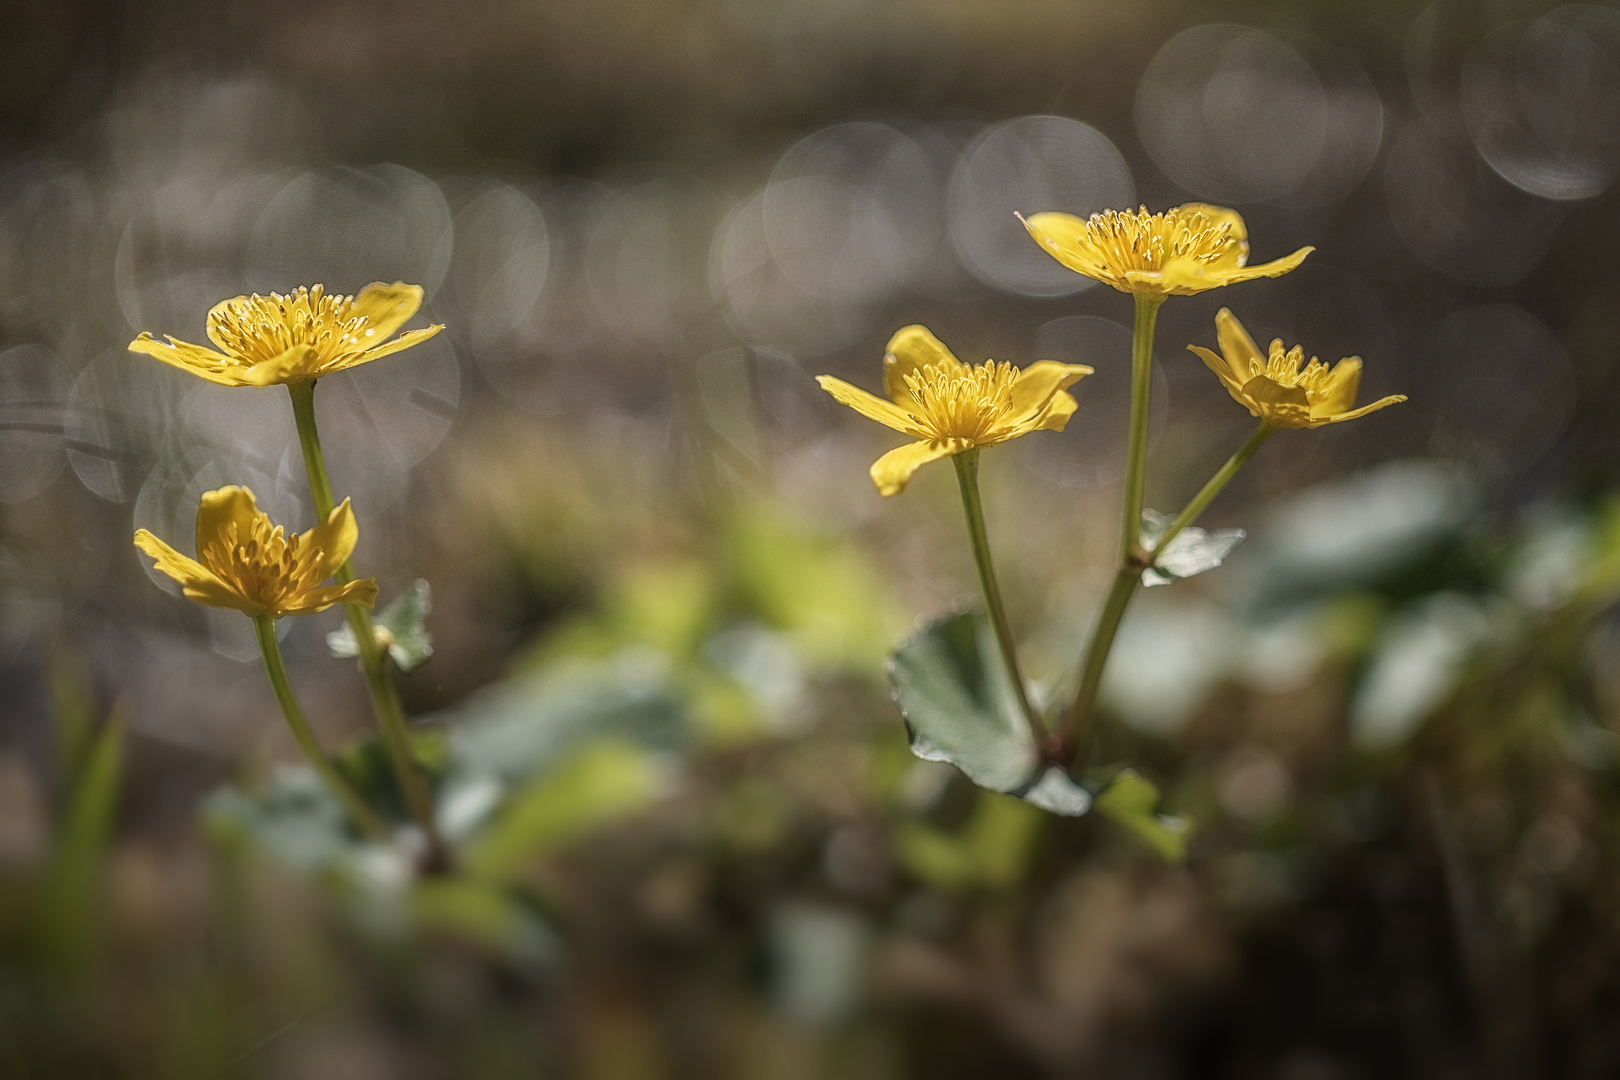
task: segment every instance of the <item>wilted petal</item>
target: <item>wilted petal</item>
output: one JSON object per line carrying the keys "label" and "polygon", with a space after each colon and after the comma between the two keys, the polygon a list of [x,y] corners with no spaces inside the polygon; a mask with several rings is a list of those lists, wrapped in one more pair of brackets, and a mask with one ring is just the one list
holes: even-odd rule
{"label": "wilted petal", "polygon": [[904,407],[912,400],[905,382],[905,377],[924,367],[962,367],[961,363],[940,340],[921,324],[915,324],[903,328],[895,333],[887,344],[884,359],[884,388],[890,399]]}
{"label": "wilted petal", "polygon": [[870,475],[882,496],[890,497],[903,491],[915,471],[923,465],[969,448],[964,440],[916,441],[886,453],[871,466]]}
{"label": "wilted petal", "polygon": [[914,417],[894,403],[878,397],[835,377],[822,375],[817,377],[818,384],[838,401],[867,417],[915,437],[925,437],[927,433],[921,428]]}
{"label": "wilted petal", "polygon": [[400,282],[389,284],[374,282],[361,289],[352,302],[351,312],[365,317],[369,325],[363,335],[364,343],[369,346],[381,345],[418,311],[425,291],[419,286]]}

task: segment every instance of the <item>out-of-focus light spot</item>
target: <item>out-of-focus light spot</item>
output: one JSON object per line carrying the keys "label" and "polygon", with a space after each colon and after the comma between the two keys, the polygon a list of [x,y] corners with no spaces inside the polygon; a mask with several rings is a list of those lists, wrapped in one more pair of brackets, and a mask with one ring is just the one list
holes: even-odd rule
{"label": "out-of-focus light spot", "polygon": [[675,179],[657,179],[640,183],[605,203],[590,226],[584,265],[587,282],[600,322],[617,334],[669,354],[679,350],[697,314],[708,306],[702,275],[709,237],[720,213],[707,192]]}
{"label": "out-of-focus light spot", "polygon": [[13,545],[0,545],[0,664],[12,662],[24,648],[38,648],[49,644],[55,637],[60,625],[61,613],[59,588],[42,562],[31,553]]}
{"label": "out-of-focus light spot", "polygon": [[1400,743],[1453,692],[1467,659],[1491,631],[1487,613],[1475,600],[1458,593],[1438,593],[1395,618],[1384,634],[1351,706],[1352,739],[1359,746],[1370,749],[1390,748]]}
{"label": "out-of-focus light spot", "polygon": [[948,205],[951,237],[961,258],[972,273],[986,283],[1014,294],[1047,297],[1070,295],[1096,284],[1093,280],[1062,267],[1035,244],[1013,214],[1059,211],[1083,217],[1108,208],[1130,208],[1135,202],[1135,190],[1130,171],[1118,149],[1100,131],[1076,121],[1058,116],[1029,116],[999,124],[979,136],[961,156],[951,180]]}
{"label": "out-of-focus light spot", "polygon": [[1302,56],[1272,35],[1238,26],[1210,25],[1184,30],[1159,50],[1142,77],[1136,100],[1136,122],[1144,144],[1162,170],[1197,196],[1223,202],[1261,201],[1289,193],[1302,184],[1320,159],[1328,128],[1327,96],[1317,75]]}
{"label": "out-of-focus light spot", "polygon": [[814,295],[837,301],[875,300],[919,274],[937,251],[943,214],[943,183],[929,155],[915,142],[891,126],[873,123],[850,123],[818,131],[793,146],[779,161],[763,194],[762,211],[767,242],[784,275],[798,287]]}
{"label": "out-of-focus light spot", "polygon": [[[1366,362],[1359,401],[1364,403],[1386,394],[1403,392],[1405,372],[1400,364],[1399,336],[1387,302],[1364,278],[1352,271],[1318,260],[1314,255],[1306,263],[1282,278],[1260,280],[1246,284],[1240,311],[1244,326],[1261,346],[1280,336],[1288,346],[1302,345],[1308,355],[1314,355],[1331,364],[1344,357],[1359,356]],[[1215,349],[1213,322],[1205,322],[1193,341]]]}
{"label": "out-of-focus light spot", "polygon": [[1482,163],[1469,145],[1447,136],[1451,134],[1427,118],[1415,118],[1394,138],[1384,161],[1383,184],[1390,217],[1401,240],[1419,261],[1448,277],[1475,286],[1505,286],[1529,273],[1543,257],[1562,218],[1561,209],[1509,185]]}
{"label": "out-of-focus light spot", "polygon": [[134,499],[152,466],[162,456],[164,443],[184,430],[178,419],[179,404],[194,382],[191,377],[120,348],[98,356],[79,373],[68,395],[64,428],[68,444],[67,457],[80,481],[97,496],[115,503]]}
{"label": "out-of-focus light spot", "polygon": [[548,225],[541,209],[524,193],[504,184],[489,184],[456,212],[454,219],[454,254],[448,272],[446,297],[455,316],[448,328],[453,337],[468,342],[475,351],[500,348],[533,310],[545,286],[550,262],[550,239]]}
{"label": "out-of-focus light spot", "polygon": [[445,277],[452,251],[452,221],[446,200],[434,182],[400,165],[384,164],[362,169],[337,168],[307,173],[291,181],[268,203],[255,224],[250,245],[248,278],[252,292],[285,292],[299,285],[325,284],[330,292],[353,293],[371,281],[404,281],[421,285],[431,297]]}
{"label": "out-of-focus light spot", "polygon": [[83,316],[86,267],[103,263],[105,247],[95,189],[79,169],[60,162],[41,161],[21,165],[0,176],[0,316],[13,331],[28,330],[32,338],[67,327]]}
{"label": "out-of-focus light spot", "polygon": [[33,498],[48,487],[65,466],[63,423],[71,376],[62,361],[48,350],[37,346],[23,346],[0,353],[0,463],[0,503],[17,503]]}
{"label": "out-of-focus light spot", "polygon": [[1435,368],[1434,406],[1437,416],[1434,440],[1437,448],[1485,470],[1511,472],[1526,468],[1558,440],[1570,420],[1575,402],[1576,382],[1567,354],[1551,330],[1529,313],[1513,305],[1497,304],[1464,309],[1445,319],[1435,330],[1434,358]]}
{"label": "out-of-focus light spot", "polygon": [[731,348],[708,355],[698,362],[697,375],[706,417],[714,431],[756,464],[763,464],[765,452],[772,444],[789,449],[824,437],[830,427],[827,397],[792,357],[767,348]]}
{"label": "out-of-focus light spot", "polygon": [[1500,27],[1473,51],[1463,69],[1461,84],[1464,115],[1481,157],[1506,180],[1529,193],[1550,199],[1565,200],[1589,198],[1605,190],[1620,173],[1620,11],[1584,5],[1561,9],[1534,23],[1513,23]]}
{"label": "out-of-focus light spot", "polygon": [[[1014,448],[1022,465],[1045,480],[1067,487],[1086,487],[1115,483],[1123,477],[1129,421],[1131,330],[1108,319],[1086,316],[1071,316],[1049,321],[1038,329],[1030,362],[1039,359],[1090,365],[1095,371],[1069,389],[1080,407],[1062,431],[1016,441]],[[1150,446],[1163,431],[1169,415],[1169,384],[1162,363],[1154,365],[1149,428]]]}
{"label": "out-of-focus light spot", "polygon": [[763,211],[764,191],[734,206],[716,232],[710,253],[709,272],[712,294],[723,303],[723,317],[738,336],[755,344],[774,347],[804,355],[819,355],[846,345],[870,329],[870,311],[863,297],[840,297],[838,301],[816,296],[795,285],[776,261],[767,236]]}

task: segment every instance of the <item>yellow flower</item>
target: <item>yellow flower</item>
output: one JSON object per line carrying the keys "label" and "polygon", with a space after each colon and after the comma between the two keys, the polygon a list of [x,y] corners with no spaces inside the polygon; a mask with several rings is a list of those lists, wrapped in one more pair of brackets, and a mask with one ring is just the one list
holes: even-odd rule
{"label": "yellow flower", "polygon": [[1272,340],[1268,355],[1263,354],[1230,310],[1222,308],[1216,316],[1218,340],[1224,357],[1200,346],[1188,345],[1217,375],[1235,400],[1247,407],[1252,414],[1275,427],[1312,428],[1353,419],[1408,399],[1403,395],[1392,395],[1360,408],[1354,408],[1363,364],[1358,357],[1344,358],[1330,369],[1314,357],[1301,369],[1304,353],[1299,345],[1285,353],[1281,339]]}
{"label": "yellow flower", "polygon": [[887,498],[902,491],[917,468],[930,461],[971,449],[992,446],[1038,429],[1061,430],[1078,405],[1065,388],[1093,371],[1089,367],[1041,360],[1021,370],[1008,363],[989,360],[977,367],[961,363],[928,329],[916,324],[899,330],[889,341],[884,361],[884,387],[891,400],[884,400],[837,378],[819,375],[818,383],[842,404],[919,440],[886,453],[871,466],[870,474],[880,493]]}
{"label": "yellow flower", "polygon": [[1279,276],[1297,267],[1314,248],[1307,246],[1284,258],[1252,268],[1245,265],[1250,250],[1243,218],[1235,210],[1191,202],[1159,214],[1150,214],[1144,205],[1138,212],[1108,210],[1083,219],[1065,213],[1038,213],[1023,221],[1030,234],[1051,256],[1070,269],[1128,293],[1159,296],[1188,295],[1255,278]]}
{"label": "yellow flower", "polygon": [[221,352],[169,338],[165,345],[144,331],[129,346],[131,351],[143,353],[220,385],[257,387],[313,380],[411,347],[438,333],[442,324],[388,338],[418,310],[424,293],[419,285],[371,283],[353,297],[327,295],[320,284],[288,294],[238,296],[216,305],[208,314],[207,334]]}
{"label": "yellow flower", "polygon": [[273,618],[321,611],[337,603],[374,604],[378,589],[373,578],[340,585],[320,586],[349,558],[359,533],[347,498],[317,527],[289,538],[257,508],[254,495],[248,489],[230,486],[203,494],[197,518],[197,560],[187,558],[145,529],[135,532],[134,545],[156,560],[156,568],[180,583],[187,598],[207,606],[241,611],[250,616],[269,614]]}

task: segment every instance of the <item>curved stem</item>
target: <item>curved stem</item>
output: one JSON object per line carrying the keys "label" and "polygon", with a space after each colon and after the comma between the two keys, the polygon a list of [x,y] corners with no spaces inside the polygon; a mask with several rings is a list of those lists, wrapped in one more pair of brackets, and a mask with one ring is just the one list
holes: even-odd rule
{"label": "curved stem", "polygon": [[[432,794],[412,750],[403,708],[387,669],[387,655],[378,644],[369,611],[359,604],[345,604],[345,614],[355,638],[378,725],[409,814],[426,836],[429,846],[428,860],[431,867],[443,866],[447,855],[435,823]],[[310,489],[318,518],[324,520],[336,505],[327,474],[316,424],[313,401],[315,380],[287,384],[291,400]],[[343,585],[356,579],[350,563],[346,561],[333,575]]]}
{"label": "curved stem", "polygon": [[1154,336],[1157,314],[1165,297],[1136,293],[1132,354],[1132,382],[1128,447],[1122,511],[1120,554],[1115,577],[1097,619],[1084,662],[1080,690],[1061,722],[1058,753],[1061,759],[1075,760],[1089,741],[1090,727],[1102,676],[1122,618],[1147,563],[1141,547],[1141,527],[1146,466]]}
{"label": "curved stem", "polygon": [[971,448],[953,456],[983,597],[1004,664],[1014,687],[1019,704],[1044,755],[1049,734],[1044,723],[1030,703],[1018,663],[1013,637],[991,558],[977,476],[979,451]]}
{"label": "curved stem", "polygon": [[1176,517],[1170,526],[1155,544],[1155,555],[1166,550],[1170,542],[1184,529],[1194,524],[1211,502],[1277,429],[1263,419],[1246,442],[1203,487]]}
{"label": "curved stem", "polygon": [[389,831],[384,823],[353,789],[332,764],[317,742],[303,715],[290,686],[276,637],[273,617],[266,614],[252,617],[267,674],[288,724],[308,760],[345,808],[357,826],[368,835],[381,840],[389,839]]}

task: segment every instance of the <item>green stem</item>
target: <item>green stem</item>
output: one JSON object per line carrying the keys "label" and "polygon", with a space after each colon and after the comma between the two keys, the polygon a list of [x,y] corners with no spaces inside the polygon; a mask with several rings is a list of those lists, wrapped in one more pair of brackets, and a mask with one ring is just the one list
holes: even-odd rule
{"label": "green stem", "polygon": [[1136,293],[1133,337],[1130,421],[1122,513],[1119,563],[1111,588],[1100,610],[1084,662],[1080,690],[1061,723],[1058,753],[1061,759],[1076,760],[1087,744],[1102,675],[1122,618],[1147,563],[1140,544],[1147,452],[1154,335],[1157,315],[1165,297]]}
{"label": "green stem", "polygon": [[1015,689],[1019,704],[1044,755],[1047,749],[1048,733],[1044,723],[1030,703],[1018,663],[1014,641],[991,558],[981,498],[977,479],[979,451],[971,448],[953,456],[983,597],[1004,664]]}
{"label": "green stem", "polygon": [[1135,293],[1135,318],[1133,336],[1131,404],[1129,436],[1121,530],[1120,562],[1123,567],[1139,550],[1147,451],[1154,333],[1158,311],[1163,302],[1163,297]]}
{"label": "green stem", "polygon": [[1157,540],[1154,550],[1155,555],[1166,550],[1173,539],[1185,528],[1193,525],[1218,494],[1278,428],[1262,420],[1246,442],[1204,486],[1178,515],[1164,534]]}
{"label": "green stem", "polygon": [[267,674],[288,724],[308,760],[345,808],[358,827],[368,835],[381,840],[389,839],[389,831],[381,819],[364,802],[332,764],[317,742],[303,715],[290,686],[275,633],[274,619],[268,613],[252,617]]}
{"label": "green stem", "polygon": [[[345,614],[359,648],[361,662],[379,728],[409,813],[429,841],[428,866],[444,866],[447,854],[435,823],[431,791],[412,750],[403,708],[388,672],[386,653],[378,644],[369,611],[359,604],[345,604]],[[324,520],[333,510],[335,503],[325,466],[314,413],[314,379],[287,384],[291,400],[310,489],[318,518]],[[348,560],[333,575],[341,585],[353,581],[356,577]]]}

